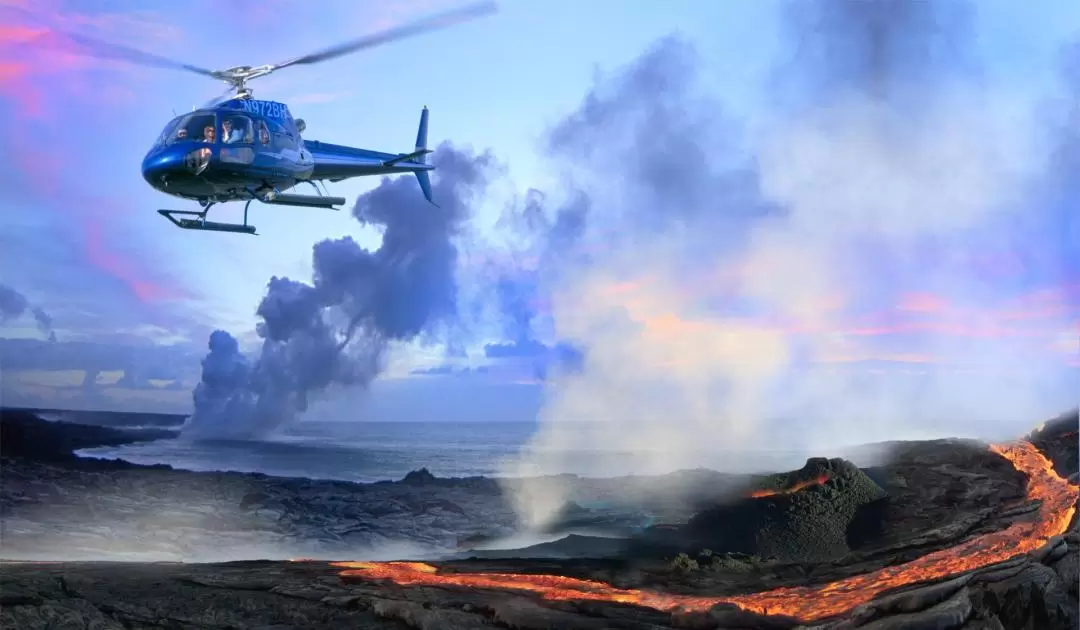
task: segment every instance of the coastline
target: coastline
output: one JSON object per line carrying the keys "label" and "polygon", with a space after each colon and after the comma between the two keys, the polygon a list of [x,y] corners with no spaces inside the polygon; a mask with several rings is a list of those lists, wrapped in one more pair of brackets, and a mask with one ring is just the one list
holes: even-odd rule
{"label": "coastline", "polygon": [[[80,459],[53,447],[48,460],[3,456],[4,557],[13,545],[25,552],[21,561],[3,561],[2,616],[15,627],[49,627],[57,613],[97,627],[387,627],[644,628],[795,628],[800,622],[782,614],[767,616],[721,603],[706,609],[669,609],[668,599],[750,601],[810,589],[826,592],[831,584],[859,583],[929,558],[947,559],[978,539],[992,540],[1030,529],[1045,505],[1031,489],[1037,474],[1022,472],[985,445],[968,439],[901,443],[876,481],[890,492],[885,528],[871,542],[832,561],[809,562],[727,553],[670,559],[606,552],[596,538],[568,536],[558,544],[492,553],[447,553],[454,544],[478,548],[496,527],[514,528],[501,484],[489,478],[440,479],[419,470],[398,481],[369,484],[277,478],[259,474],[205,473]],[[853,595],[854,608],[821,612],[844,628],[1064,629],[1077,626],[1080,541],[1074,509],[1064,534],[1051,536],[1044,545],[954,575],[946,568],[876,594]],[[1076,492],[1080,417],[1072,411],[1023,437]],[[837,478],[827,487],[796,493],[805,501],[851,496],[851,485]],[[305,561],[252,560],[300,550],[287,545],[322,535],[320,554],[288,553]],[[330,563],[318,560],[427,560],[429,564]],[[600,511],[580,506],[567,516],[597,521]],[[90,433],[79,427],[80,438],[56,438],[51,445],[85,444]],[[749,518],[754,498],[724,518]],[[537,596],[563,583],[577,590]],[[866,474],[846,463],[848,480]],[[839,472],[845,462],[819,459]],[[566,556],[568,544],[579,547],[579,554]],[[147,562],[171,555],[176,562]],[[663,536],[673,528],[648,528]]]}
{"label": "coastline", "polygon": [[[272,476],[263,473],[186,471],[163,464],[149,465],[75,455],[81,449],[175,438],[178,432],[160,429],[126,429],[42,420],[32,412],[5,410],[0,420],[0,513],[2,517],[3,557],[11,560],[102,559],[129,560],[196,561],[302,557],[377,559],[404,557],[443,558],[508,538],[516,546],[547,543],[572,534],[626,537],[660,521],[685,519],[693,505],[709,501],[747,482],[748,478],[706,471],[686,471],[658,478],[589,479],[563,475],[576,486],[564,515],[547,530],[523,537],[506,488],[514,483],[490,477],[439,478],[420,468],[395,481],[359,482]],[[659,482],[661,489],[646,488]]]}

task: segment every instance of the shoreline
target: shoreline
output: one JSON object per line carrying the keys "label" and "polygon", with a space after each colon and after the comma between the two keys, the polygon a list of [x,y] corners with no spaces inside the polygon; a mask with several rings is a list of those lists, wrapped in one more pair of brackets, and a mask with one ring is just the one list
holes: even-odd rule
{"label": "shoreline", "polygon": [[448,476],[434,475],[424,466],[410,470],[399,478],[385,478],[373,480],[354,480],[302,475],[282,475],[258,471],[230,470],[194,470],[163,463],[136,463],[124,459],[80,454],[83,450],[116,447],[179,438],[179,430],[141,427],[129,428],[42,419],[40,411],[5,408],[0,408],[0,457],[38,462],[63,463],[79,468],[168,470],[196,475],[236,475],[332,483],[348,483],[362,485],[378,485],[399,483],[416,484],[447,484],[482,481],[512,484],[534,479],[566,478],[599,483],[639,480],[645,482],[666,478],[706,475],[729,480],[752,480],[772,473],[726,473],[703,467],[682,469],[660,474],[639,474],[604,476],[588,476],[562,472],[528,477],[512,477],[493,475]]}
{"label": "shoreline", "polygon": [[362,482],[275,476],[257,472],[189,471],[164,464],[144,465],[121,460],[78,457],[75,450],[176,437],[172,431],[122,429],[43,420],[30,413],[5,411],[2,417],[0,500],[5,557],[14,560],[214,561],[223,559],[311,557],[375,559],[407,556],[441,558],[455,555],[463,549],[483,549],[500,540],[513,540],[525,547],[576,534],[628,537],[659,520],[684,518],[687,507],[743,483],[748,479],[707,472],[665,476],[669,485],[680,493],[673,505],[667,492],[646,492],[656,478],[587,479],[561,475],[576,487],[561,516],[550,527],[525,540],[507,488],[515,482],[491,477],[437,477],[421,467],[396,480]]}
{"label": "shoreline", "polygon": [[[592,478],[563,475],[553,477],[567,489],[562,507],[551,524],[538,532],[522,527],[512,495],[519,480],[484,477],[437,477],[423,468],[394,481],[363,482],[273,476],[264,473],[191,471],[160,464],[153,465],[75,456],[73,447],[86,448],[103,443],[111,445],[174,437],[174,432],[126,430],[41,420],[27,413],[15,418],[6,410],[0,421],[0,465],[0,507],[5,551],[16,550],[16,559],[50,559],[62,548],[89,559],[137,557],[165,561],[178,560],[265,557],[348,557],[358,559],[443,557],[464,550],[507,549],[497,543],[527,534],[533,539],[519,540],[515,547],[530,546],[573,535],[629,538],[666,523],[683,523],[707,505],[730,500],[768,477],[725,474],[702,469],[657,476]],[[1076,444],[1058,439],[1063,431],[1075,432],[1078,418],[1074,411],[1043,424],[1042,434],[1049,436],[1039,447],[1046,450],[1063,476],[1073,476],[1078,465]],[[986,458],[987,449],[968,440],[899,443],[900,451],[961,452]],[[885,488],[888,480],[885,469],[860,469]],[[1028,438],[1040,441],[1039,429]]]}
{"label": "shoreline", "polygon": [[[413,479],[420,484],[328,482],[333,490],[320,491],[326,483],[265,477],[234,486],[241,474],[203,474],[169,469],[150,476],[143,467],[87,472],[70,469],[71,459],[39,463],[19,460],[23,472],[42,473],[29,481],[54,508],[84,510],[67,537],[48,540],[48,548],[64,550],[52,559],[0,552],[5,587],[3,613],[12,626],[47,628],[58,611],[107,627],[189,624],[239,627],[488,627],[492,618],[516,627],[651,628],[792,628],[809,621],[830,621],[853,629],[935,627],[1063,630],[1076,627],[1080,538],[1075,511],[1063,512],[1063,492],[1077,492],[1080,417],[1074,412],[1045,423],[1021,439],[1011,458],[971,441],[945,440],[901,443],[880,482],[890,495],[882,530],[833,559],[802,560],[733,551],[644,555],[627,548],[605,555],[598,540],[578,536],[579,555],[566,555],[567,542],[545,546],[564,555],[538,555],[539,545],[484,555],[476,538],[467,553],[433,553],[440,543],[463,542],[463,528],[492,525],[507,515],[496,496],[449,480]],[[99,544],[118,539],[125,550],[147,543],[133,522],[151,516],[150,528],[183,540],[196,525],[210,536],[185,541],[205,552],[200,556],[122,558],[74,552],[100,527]],[[841,477],[795,493],[806,506],[857,498],[860,473],[848,461],[819,459]],[[296,552],[269,559],[264,544],[291,536],[302,539],[329,532],[349,540],[315,554]],[[721,527],[706,530],[721,535],[739,520],[753,522],[757,497],[718,505]],[[995,556],[976,566],[960,565],[970,547]],[[231,557],[243,537],[257,530],[269,535]],[[833,602],[802,597],[810,591],[833,593]],[[89,492],[72,500],[69,484],[83,484]],[[33,541],[5,533],[5,547]],[[1047,466],[1070,478],[1063,491]],[[35,523],[36,533],[70,513]],[[1047,526],[1045,544],[1025,544]],[[896,587],[876,582],[877,576],[895,576]],[[407,559],[405,565],[355,562]],[[5,475],[3,499],[9,498],[10,475]],[[1041,499],[1039,493],[1052,487],[1062,491]],[[432,542],[426,557],[416,540]],[[261,516],[239,521],[246,508]],[[679,600],[698,604],[685,609],[675,606]],[[780,499],[773,508],[795,504]],[[237,511],[236,501],[253,503]],[[387,535],[405,534],[394,543]]]}

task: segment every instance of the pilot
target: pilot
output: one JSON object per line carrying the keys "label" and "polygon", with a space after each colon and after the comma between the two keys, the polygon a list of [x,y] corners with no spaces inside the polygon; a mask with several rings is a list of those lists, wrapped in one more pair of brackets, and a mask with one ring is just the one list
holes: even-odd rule
{"label": "pilot", "polygon": [[215,141],[215,137],[216,133],[213,125],[209,125],[204,127],[203,140],[205,142],[213,143]]}

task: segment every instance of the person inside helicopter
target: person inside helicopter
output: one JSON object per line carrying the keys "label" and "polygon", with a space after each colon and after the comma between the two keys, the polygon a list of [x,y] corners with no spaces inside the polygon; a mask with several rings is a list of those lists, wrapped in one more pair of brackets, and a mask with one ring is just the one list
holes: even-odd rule
{"label": "person inside helicopter", "polygon": [[209,125],[203,128],[203,142],[214,143],[216,134],[214,126]]}
{"label": "person inside helicopter", "polygon": [[252,124],[249,118],[242,116],[235,116],[222,121],[222,143],[237,143],[250,144],[252,141]]}

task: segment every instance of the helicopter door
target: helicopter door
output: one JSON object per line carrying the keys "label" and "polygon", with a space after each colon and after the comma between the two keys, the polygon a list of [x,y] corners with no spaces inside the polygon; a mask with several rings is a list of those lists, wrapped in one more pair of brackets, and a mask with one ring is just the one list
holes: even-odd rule
{"label": "helicopter door", "polygon": [[240,115],[222,116],[220,137],[222,146],[220,153],[220,160],[224,162],[242,164],[251,164],[254,160],[254,148],[250,145],[254,142],[253,124],[249,117]]}
{"label": "helicopter door", "polygon": [[271,135],[265,121],[260,120],[258,124],[258,141],[261,146],[268,148],[271,143]]}
{"label": "helicopter door", "polygon": [[298,144],[294,136],[288,132],[287,128],[276,120],[269,120],[268,122],[272,143],[272,151],[290,159],[295,159],[295,155],[298,150]]}
{"label": "helicopter door", "polygon": [[220,136],[223,144],[251,144],[253,141],[253,127],[251,119],[246,116],[238,115],[222,117],[222,128]]}

